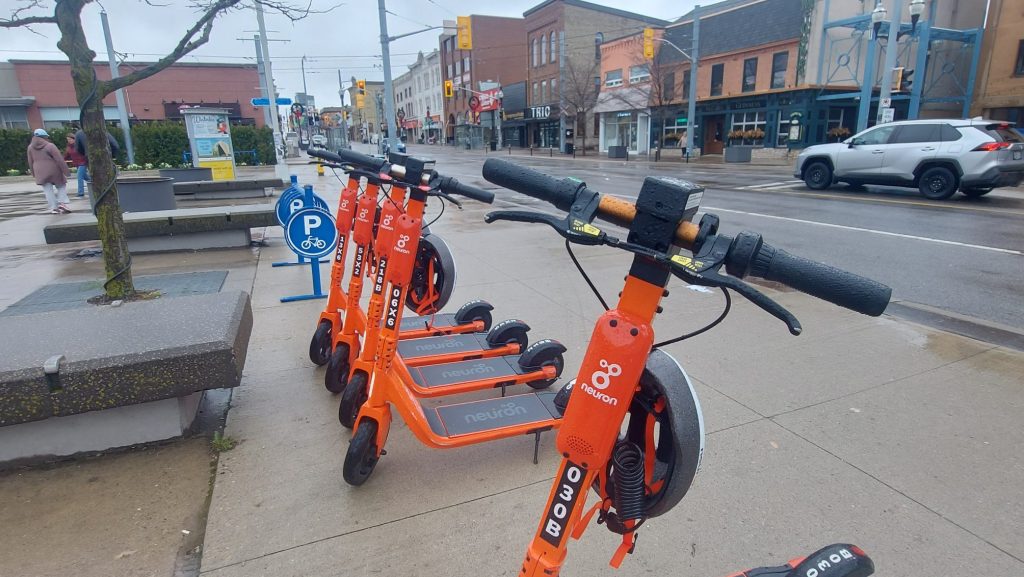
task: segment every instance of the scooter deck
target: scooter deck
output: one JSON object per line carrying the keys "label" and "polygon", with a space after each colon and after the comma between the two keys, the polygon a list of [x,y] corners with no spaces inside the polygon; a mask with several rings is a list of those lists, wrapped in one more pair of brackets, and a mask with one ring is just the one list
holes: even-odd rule
{"label": "scooter deck", "polygon": [[456,334],[428,337],[399,341],[397,351],[402,358],[407,360],[452,353],[470,353],[479,352],[494,348],[487,341],[487,333],[470,333],[468,334]]}
{"label": "scooter deck", "polygon": [[[499,357],[477,359],[434,365],[408,367],[409,372],[415,384],[426,389],[437,387],[444,387],[466,382],[508,377],[507,384],[513,384],[515,376],[528,373],[518,363],[519,355],[508,355]],[[497,381],[494,387],[501,386],[503,381]]]}
{"label": "scooter deck", "polygon": [[432,327],[441,328],[448,328],[460,325],[455,319],[455,313],[438,313],[433,315],[415,316],[403,316],[399,324],[399,331],[407,331]]}
{"label": "scooter deck", "polygon": [[550,421],[563,418],[553,403],[556,392],[540,392],[433,407],[422,407],[433,432],[437,435],[450,438],[462,435],[472,434],[532,423],[547,423],[541,427],[550,426]]}

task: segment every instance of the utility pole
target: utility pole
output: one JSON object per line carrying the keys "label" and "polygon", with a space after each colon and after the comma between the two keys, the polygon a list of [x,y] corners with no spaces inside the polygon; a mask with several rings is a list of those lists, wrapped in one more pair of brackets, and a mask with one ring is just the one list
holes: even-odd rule
{"label": "utility pole", "polygon": [[[266,90],[267,84],[265,79],[266,74],[259,35],[254,35],[253,38],[255,46],[257,58],[257,67],[261,97],[267,98],[273,103],[273,98]],[[272,121],[270,109],[272,104],[265,107],[261,107],[263,113],[265,125],[272,128]]]}
{"label": "utility pole", "polygon": [[[885,63],[881,80],[879,104],[877,108],[876,123],[882,123],[885,107],[881,106],[883,102],[891,102],[892,75],[897,62],[899,33],[902,8],[902,0],[893,0],[893,7],[892,16],[889,23],[889,32],[886,47],[886,54]],[[865,82],[871,82],[871,78],[865,78]]]}
{"label": "utility pole", "polygon": [[394,93],[390,67],[389,38],[387,29],[385,0],[378,0],[382,54],[384,73],[384,112],[388,135],[387,139],[390,150],[397,150],[397,145],[395,141],[396,130],[394,104]]}
{"label": "utility pole", "polygon": [[276,92],[273,86],[273,77],[262,4],[257,1],[256,8],[262,56],[265,70],[264,77],[265,90],[270,101],[270,111],[276,151],[277,163],[275,167],[275,175],[283,180],[289,179],[287,166],[284,160],[286,148],[281,131],[276,100]]}
{"label": "utility pole", "polygon": [[693,8],[694,18],[692,27],[693,35],[691,53],[690,84],[688,98],[687,127],[687,161],[694,150],[695,138],[694,130],[696,118],[695,117],[696,111],[698,69],[699,57],[699,4]]}
{"label": "utility pole", "polygon": [[341,70],[338,69],[339,94],[340,104],[342,111],[342,116],[341,127],[343,136],[342,137],[342,146],[347,146],[349,137],[348,134],[348,127],[346,118],[344,93],[342,75]]}
{"label": "utility pole", "polygon": [[298,123],[297,131],[301,142],[303,141],[302,136],[304,129],[306,129],[306,142],[309,142],[310,137],[306,117],[308,113],[307,109],[309,100],[307,89],[305,67],[306,56],[304,54],[301,60],[301,65],[303,88],[303,102],[301,103],[303,107],[303,113]]}
{"label": "utility pole", "polygon": [[[122,89],[118,89],[115,94],[119,114],[119,118],[123,132],[127,158],[129,164],[135,164],[134,151],[128,114]],[[112,79],[120,78],[119,71],[116,61],[106,12],[101,10],[101,20],[105,38],[106,47]]]}
{"label": "utility pole", "polygon": [[[564,153],[566,149],[565,146],[566,120],[564,92],[565,94],[565,71],[566,55],[564,30],[559,32],[559,132],[560,152]],[[586,127],[586,119],[584,118],[583,126]],[[576,124],[579,125],[579,119],[577,118]],[[579,110],[575,112],[579,115]]]}

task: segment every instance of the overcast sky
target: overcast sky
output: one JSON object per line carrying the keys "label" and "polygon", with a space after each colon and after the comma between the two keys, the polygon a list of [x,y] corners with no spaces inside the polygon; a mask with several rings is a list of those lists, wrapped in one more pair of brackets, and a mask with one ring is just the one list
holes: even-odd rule
{"label": "overcast sky", "polygon": [[[294,23],[279,14],[267,13],[268,38],[287,41],[270,43],[270,49],[275,79],[280,93],[290,97],[304,89],[300,58],[306,54],[306,83],[318,106],[338,105],[338,69],[346,81],[352,76],[383,80],[379,28],[378,3],[373,0],[348,0],[328,14],[315,15]],[[150,7],[140,0],[103,0],[102,5],[107,9],[115,51],[134,61],[154,60],[172,50],[186,29],[194,23],[196,15],[183,0],[153,0],[153,4],[168,4],[164,7]],[[389,35],[393,36],[430,26],[440,26],[443,20],[470,13],[517,17],[542,0],[387,0]],[[185,60],[207,62],[255,62],[255,50],[252,38],[257,27],[255,11],[249,9],[233,12],[217,20],[210,41]],[[56,47],[59,36],[55,25],[40,25],[33,28],[39,35],[21,29],[0,29],[0,60],[19,59],[65,59]],[[673,19],[687,12],[697,3],[712,4],[716,0],[595,0],[596,3],[663,19]],[[427,52],[438,47],[438,31],[434,30],[395,41],[391,45],[392,74],[396,76],[407,70],[407,65],[415,61],[417,51]],[[90,45],[103,61],[106,57],[100,17],[101,5],[95,1],[83,10],[83,21]],[[7,18],[13,9],[26,4],[23,0],[0,0],[0,16]],[[312,0],[313,9],[325,9],[336,4],[330,0]],[[42,0],[51,14],[54,0]],[[43,10],[35,10],[25,15],[44,14]],[[295,0],[297,5],[307,0]]]}

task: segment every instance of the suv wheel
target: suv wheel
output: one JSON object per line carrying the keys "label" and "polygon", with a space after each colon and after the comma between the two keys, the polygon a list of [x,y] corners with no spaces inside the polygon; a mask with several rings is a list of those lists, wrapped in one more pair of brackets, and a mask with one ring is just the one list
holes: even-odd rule
{"label": "suv wheel", "polygon": [[966,188],[961,191],[966,195],[971,198],[977,198],[987,194],[994,189],[990,187],[976,187],[974,188]]}
{"label": "suv wheel", "polygon": [[932,200],[943,200],[952,196],[957,190],[957,182],[955,174],[947,168],[939,166],[925,169],[919,179],[919,191],[925,197]]}
{"label": "suv wheel", "polygon": [[804,181],[807,187],[816,190],[821,190],[829,187],[832,183],[832,171],[830,167],[823,162],[817,161],[811,163],[804,171]]}

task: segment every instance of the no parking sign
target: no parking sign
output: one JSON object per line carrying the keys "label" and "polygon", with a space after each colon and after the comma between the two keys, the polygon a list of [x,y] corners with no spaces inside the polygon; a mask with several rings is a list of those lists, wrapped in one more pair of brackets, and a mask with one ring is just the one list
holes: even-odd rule
{"label": "no parking sign", "polygon": [[285,240],[291,250],[300,256],[308,258],[314,261],[329,254],[336,248],[338,232],[333,217],[327,212],[315,207],[307,207],[292,212],[285,227]]}

